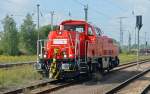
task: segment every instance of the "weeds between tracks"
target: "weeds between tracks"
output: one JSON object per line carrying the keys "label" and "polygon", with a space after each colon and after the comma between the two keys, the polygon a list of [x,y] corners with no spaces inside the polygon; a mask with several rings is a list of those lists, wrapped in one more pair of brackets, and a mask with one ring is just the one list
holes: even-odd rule
{"label": "weeds between tracks", "polygon": [[23,56],[8,56],[0,55],[0,63],[18,63],[25,62],[36,61],[36,55],[26,56],[21,55]]}
{"label": "weeds between tracks", "polygon": [[32,82],[40,80],[42,78],[41,75],[38,74],[34,69],[32,65],[24,65],[26,66],[14,67],[10,68],[0,69],[0,91],[3,91],[3,89],[6,90],[4,89],[9,89],[13,87],[21,87],[19,86],[24,85],[31,84]]}

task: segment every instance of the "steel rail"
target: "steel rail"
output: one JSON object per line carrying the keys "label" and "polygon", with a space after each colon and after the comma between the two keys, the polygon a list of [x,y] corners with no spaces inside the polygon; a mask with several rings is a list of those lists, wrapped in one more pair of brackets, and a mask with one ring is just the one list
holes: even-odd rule
{"label": "steel rail", "polygon": [[18,63],[14,63],[4,64],[0,64],[0,68],[8,68],[16,66],[29,65],[31,65],[37,62],[34,61],[32,62],[28,62]]}
{"label": "steel rail", "polygon": [[117,93],[117,92],[125,87],[132,82],[141,77],[150,71],[150,68],[146,70],[142,72],[141,72],[138,74],[134,76],[123,82],[114,88],[107,92],[105,93],[108,94],[113,94]]}
{"label": "steel rail", "polygon": [[[38,91],[32,94],[45,94],[50,93],[54,91],[56,91],[62,88],[67,87],[71,85],[78,84],[76,83],[88,81],[88,79],[83,79],[78,81],[62,84],[64,85],[62,85],[58,86],[49,88],[45,90],[41,90],[41,89]],[[126,67],[121,66],[123,65],[119,66],[122,67],[116,70],[111,70],[114,71],[115,71],[123,69],[134,66],[135,65],[137,64],[134,64],[130,63],[130,65],[126,64],[124,66]],[[145,60],[139,63],[144,63],[150,60]],[[127,65],[128,65],[128,66],[127,67]],[[111,93],[110,92],[110,94],[111,94]]]}
{"label": "steel rail", "polygon": [[[33,62],[29,62],[17,63],[5,63],[7,64],[4,63],[0,64],[0,68],[8,68],[16,66],[29,65],[35,64],[37,62],[35,61],[31,61]],[[118,67],[131,64],[138,62],[136,61],[131,61],[133,62],[129,62],[124,64],[119,65]],[[141,59],[139,62],[147,60],[150,60],[150,59]]]}
{"label": "steel rail", "polygon": [[150,84],[146,86],[141,93],[142,94],[148,94],[148,91],[150,91]]}
{"label": "steel rail", "polygon": [[[128,68],[129,67],[131,67],[137,65],[137,63],[135,62],[132,62],[128,63],[120,65],[112,70],[110,70],[114,72],[117,71]],[[149,61],[150,61],[150,59],[146,59],[146,60],[139,61],[139,64],[145,63]]]}
{"label": "steel rail", "polygon": [[[77,84],[77,83],[86,81],[89,79],[81,79],[79,80],[73,80],[69,82],[67,82],[63,80],[59,80],[47,81],[40,83],[38,83],[38,84],[26,87],[20,88],[17,89],[4,92],[2,93],[5,94],[16,94],[25,93],[27,91],[33,91],[35,88],[37,91],[30,93],[33,94],[43,94],[50,93],[50,92],[58,90],[62,88],[67,87],[71,85]],[[48,89],[44,90],[41,90],[40,86],[41,87],[49,86],[50,84],[52,87]],[[40,91],[39,92],[37,89],[39,89],[40,87]],[[59,83],[64,83],[62,84],[57,84]]]}
{"label": "steel rail", "polygon": [[30,93],[32,94],[44,94],[51,93],[52,92],[60,89],[74,84],[75,83],[66,83],[66,84],[55,86],[57,87],[52,87],[48,89],[44,90],[39,89],[41,90],[39,92],[38,90],[35,92]]}
{"label": "steel rail", "polygon": [[[70,82],[72,83],[67,83],[56,87],[50,88],[46,90],[41,91],[43,90],[41,90],[36,93],[33,94],[45,94],[50,93],[54,91],[58,90],[62,88],[67,87],[74,84],[77,84],[77,82]],[[121,70],[126,68],[131,67],[136,65],[135,61],[133,65],[133,61],[132,63],[128,63],[131,65],[126,64],[119,66],[120,68],[115,70],[111,70],[114,72],[115,71]],[[142,60],[144,61],[140,62],[140,64],[145,63],[145,62],[150,61],[150,60]],[[81,81],[84,82],[87,80],[80,80],[81,83]]]}
{"label": "steel rail", "polygon": [[[127,65],[135,63],[137,63],[137,61],[133,61],[123,64],[119,65],[118,67]],[[150,58],[146,59],[142,59],[138,61],[140,62],[145,61],[149,61],[150,59]]]}
{"label": "steel rail", "polygon": [[54,80],[50,81],[51,80],[47,81],[44,81],[40,83],[29,86],[21,88],[17,88],[17,89],[4,92],[2,93],[5,94],[16,94],[21,93],[27,90],[31,90],[37,88],[45,86],[48,84],[54,84],[60,82],[62,80]]}
{"label": "steel rail", "polygon": [[44,90],[40,89],[39,92],[37,89],[35,92],[31,92],[31,94],[45,94],[49,93],[62,89],[62,88],[71,86],[75,85],[79,83],[82,83],[89,80],[88,78],[81,78],[83,79],[73,80],[71,81],[60,85],[54,86],[50,87],[52,88],[47,88],[46,90],[42,89]]}

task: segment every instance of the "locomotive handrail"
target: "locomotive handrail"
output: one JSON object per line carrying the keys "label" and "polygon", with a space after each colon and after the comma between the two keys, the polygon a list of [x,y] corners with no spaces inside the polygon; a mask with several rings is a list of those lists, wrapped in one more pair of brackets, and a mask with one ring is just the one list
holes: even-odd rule
{"label": "locomotive handrail", "polygon": [[[46,39],[39,39],[41,40],[37,40],[37,60],[38,62],[40,58],[43,58],[44,53],[43,55],[44,49],[46,50],[46,43],[54,40]],[[69,47],[65,46],[67,47],[64,48],[70,48],[70,47],[75,48],[77,47],[73,46],[73,42],[72,45]],[[49,45],[52,47],[53,46],[57,46],[55,45],[51,45],[53,44]]]}
{"label": "locomotive handrail", "polygon": [[[52,41],[49,39],[39,39],[41,40],[37,40],[37,62],[39,62],[39,57],[42,58],[43,58],[43,50],[46,48],[45,45],[47,42],[48,41]],[[44,42],[43,46],[42,43],[42,42]]]}
{"label": "locomotive handrail", "polygon": [[88,40],[86,40],[85,43],[85,62],[87,62],[87,52]]}
{"label": "locomotive handrail", "polygon": [[[79,66],[80,63],[80,40],[79,42],[80,37],[79,34],[76,34],[75,45],[75,63],[76,61]],[[78,47],[78,62],[77,59],[77,45]]]}

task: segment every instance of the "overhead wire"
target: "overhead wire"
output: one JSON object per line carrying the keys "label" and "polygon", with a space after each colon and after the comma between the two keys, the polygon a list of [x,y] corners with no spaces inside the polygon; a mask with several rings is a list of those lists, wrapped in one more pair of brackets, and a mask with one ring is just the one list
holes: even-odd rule
{"label": "overhead wire", "polygon": [[117,4],[113,2],[110,0],[102,0],[106,2],[106,3],[110,3],[109,4],[114,6],[114,7],[118,8],[123,11],[125,11],[125,9],[121,7]]}
{"label": "overhead wire", "polygon": [[[99,11],[94,7],[90,7],[88,4],[89,9],[95,11],[95,13],[96,13],[106,18],[111,18],[111,17]],[[72,0],[76,3],[79,4],[84,7],[87,6],[81,2],[77,0]]]}

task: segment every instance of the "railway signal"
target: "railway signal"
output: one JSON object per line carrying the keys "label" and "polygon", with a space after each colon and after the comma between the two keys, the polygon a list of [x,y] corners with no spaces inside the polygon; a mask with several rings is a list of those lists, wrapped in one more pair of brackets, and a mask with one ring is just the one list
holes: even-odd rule
{"label": "railway signal", "polygon": [[137,69],[141,68],[140,67],[139,62],[139,32],[142,26],[143,26],[142,21],[142,15],[137,15],[136,18],[136,27],[138,31],[137,34],[138,41],[137,39],[138,44],[137,42],[138,46],[137,44],[138,47],[137,48]]}
{"label": "railway signal", "polygon": [[136,28],[138,28],[138,32],[140,30],[143,24],[142,23],[142,17],[143,16],[140,15],[136,16]]}
{"label": "railway signal", "polygon": [[130,54],[131,48],[131,35],[130,31],[128,31],[129,35],[128,42],[128,51]]}
{"label": "railway signal", "polygon": [[148,46],[147,39],[147,35],[146,37],[147,33],[146,31],[145,33],[145,55],[147,55],[147,44]]}

